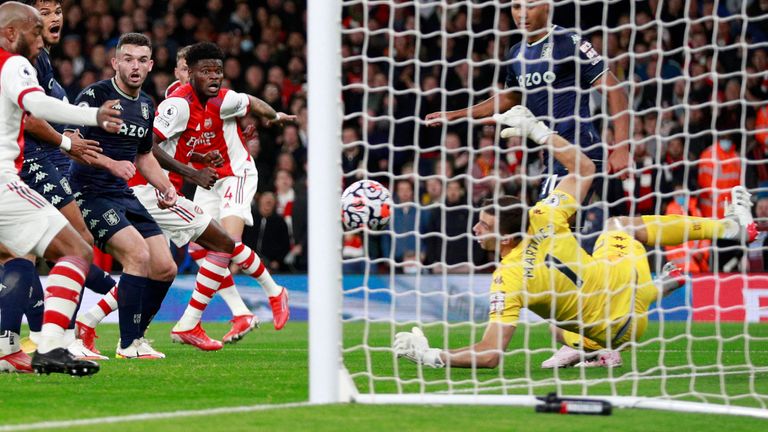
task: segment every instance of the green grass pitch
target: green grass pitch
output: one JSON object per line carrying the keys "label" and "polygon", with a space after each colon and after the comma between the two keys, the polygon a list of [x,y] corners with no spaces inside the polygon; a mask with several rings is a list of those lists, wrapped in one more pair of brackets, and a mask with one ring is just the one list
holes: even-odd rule
{"label": "green grass pitch", "polygon": [[[345,363],[361,392],[419,391],[423,386],[414,382],[422,374],[425,391],[469,391],[481,393],[540,394],[559,388],[569,393],[657,396],[663,394],[682,399],[722,403],[725,397],[733,404],[757,407],[768,405],[768,372],[743,373],[747,362],[758,368],[768,367],[768,325],[720,324],[694,324],[689,339],[684,323],[666,323],[664,330],[666,342],[648,341],[631,354],[624,353],[625,366],[612,372],[616,378],[635,370],[642,372],[640,380],[610,381],[611,373],[605,369],[544,371],[537,364],[552,353],[546,325],[519,328],[502,370],[486,371],[420,369],[406,361],[395,362],[387,351],[362,349],[365,334],[371,347],[388,347],[393,329],[385,324],[346,323],[345,328]],[[171,324],[154,324],[147,335],[155,340],[155,346],[169,356],[166,360],[146,361],[109,360],[102,363],[102,372],[85,380],[63,376],[0,375],[0,427],[41,422],[262,404],[281,404],[308,400],[307,323],[290,323],[281,333],[272,330],[270,324],[219,352],[207,353],[171,343],[167,335]],[[534,413],[532,408],[468,406],[374,406],[345,404],[329,406],[310,406],[240,413],[127,422],[74,427],[65,430],[152,430],[167,431],[314,430],[420,431],[473,430],[591,430],[614,427],[622,431],[675,430],[720,431],[725,427],[734,430],[763,430],[768,423],[754,418],[679,413],[633,409],[617,409],[611,417],[573,416]],[[103,325],[96,345],[105,353],[112,355],[117,337],[116,325]],[[467,326],[450,327],[449,345],[453,347],[466,343],[471,331]],[[699,374],[716,371],[716,364],[734,368],[734,374],[691,377],[691,362]],[[442,344],[444,327],[426,327],[432,345]],[[224,324],[205,325],[212,337],[221,337],[228,327]],[[600,381],[588,386],[575,382],[582,377]],[[651,324],[645,338],[659,332],[657,324]],[[391,379],[396,366],[403,381],[398,383]],[[521,350],[526,337],[533,354]],[[745,343],[749,343],[748,358],[744,354]]]}

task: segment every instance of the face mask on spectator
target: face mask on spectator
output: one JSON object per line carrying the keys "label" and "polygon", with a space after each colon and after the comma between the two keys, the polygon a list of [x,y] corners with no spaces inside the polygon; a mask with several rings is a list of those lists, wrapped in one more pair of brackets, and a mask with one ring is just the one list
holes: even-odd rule
{"label": "face mask on spectator", "polygon": [[731,140],[729,139],[722,139],[718,142],[720,146],[723,151],[727,152],[731,150],[733,144]]}
{"label": "face mask on spectator", "polygon": [[679,206],[680,205],[681,207],[685,207],[686,201],[686,197],[684,196],[675,196],[675,200]]}
{"label": "face mask on spectator", "polygon": [[243,39],[241,42],[241,51],[248,52],[252,50],[254,46],[253,42],[249,39]]}

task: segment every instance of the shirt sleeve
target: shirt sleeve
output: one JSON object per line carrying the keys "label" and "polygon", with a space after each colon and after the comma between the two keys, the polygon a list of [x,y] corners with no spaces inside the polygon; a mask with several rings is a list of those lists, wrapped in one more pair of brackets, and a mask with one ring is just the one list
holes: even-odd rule
{"label": "shirt sleeve", "polygon": [[517,325],[523,304],[521,291],[522,287],[522,282],[519,278],[515,278],[505,272],[502,267],[494,272],[493,279],[490,291],[489,304],[489,318],[491,322],[496,322],[511,325]]}
{"label": "shirt sleeve", "polygon": [[570,232],[570,225],[568,221],[571,216],[576,213],[579,207],[579,203],[569,194],[556,189],[545,198],[539,201],[529,212],[529,216],[530,226],[535,230],[552,225],[556,232],[565,231]]}
{"label": "shirt sleeve", "polygon": [[[148,153],[152,150],[153,142],[153,133],[147,133],[143,139],[141,139],[138,149],[138,152],[143,154]],[[154,105],[152,101],[148,99],[147,103],[150,104],[149,111],[149,124],[154,124]]]}
{"label": "shirt sleeve", "polygon": [[153,131],[164,141],[175,137],[179,135],[186,129],[190,114],[189,105],[184,99],[177,97],[173,97],[167,99],[160,103],[155,114],[153,122]]}
{"label": "shirt sleeve", "polygon": [[233,118],[242,117],[247,114],[250,107],[250,100],[247,94],[240,93],[230,90],[225,93],[220,109],[220,118],[223,120],[227,120]]}
{"label": "shirt sleeve", "polygon": [[577,37],[572,37],[574,43],[578,45],[578,68],[580,75],[578,82],[582,89],[589,89],[608,69],[601,55],[596,50],[590,42],[586,40],[582,40]]}
{"label": "shirt sleeve", "polygon": [[42,88],[38,83],[36,70],[27,59],[21,56],[13,56],[8,58],[2,68],[0,76],[0,94],[4,95],[23,110],[25,110],[23,103],[23,97],[30,92],[38,91],[43,92]]}

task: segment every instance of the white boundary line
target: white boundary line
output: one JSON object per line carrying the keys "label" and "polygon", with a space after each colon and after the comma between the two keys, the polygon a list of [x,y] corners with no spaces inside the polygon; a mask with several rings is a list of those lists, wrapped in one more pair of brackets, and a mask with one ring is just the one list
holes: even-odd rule
{"label": "white boundary line", "polygon": [[61,428],[93,425],[156,420],[174,418],[204,416],[212,415],[264,411],[302,407],[312,405],[308,402],[293,402],[295,403],[275,404],[268,404],[245,406],[224,407],[201,410],[188,410],[115,416],[73,420],[48,421],[42,422],[13,425],[0,426],[0,432],[20,431]]}

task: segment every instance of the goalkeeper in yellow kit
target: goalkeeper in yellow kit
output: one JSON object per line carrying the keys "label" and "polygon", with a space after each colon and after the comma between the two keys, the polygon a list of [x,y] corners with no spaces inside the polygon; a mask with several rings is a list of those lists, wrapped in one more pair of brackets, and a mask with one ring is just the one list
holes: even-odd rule
{"label": "goalkeeper in yellow kit", "polygon": [[741,186],[732,191],[733,199],[725,218],[718,220],[677,215],[609,218],[591,256],[582,249],[571,231],[568,219],[575,213],[590,187],[596,166],[580,149],[552,132],[543,122],[537,121],[526,107],[516,106],[505,113],[495,115],[494,120],[504,126],[501,137],[520,136],[529,138],[546,147],[569,172],[550,195],[527,211],[517,198],[507,196],[488,201],[473,230],[483,249],[493,251],[498,248],[502,261],[493,276],[490,292],[489,322],[482,340],[473,345],[453,350],[430,348],[427,340],[419,328],[396,334],[392,349],[399,356],[429,366],[493,368],[499,364],[516,328],[521,308],[527,308],[556,325],[556,337],[559,342],[585,353],[606,349],[623,349],[641,337],[646,328],[650,304],[682,285],[685,280],[679,272],[673,278],[665,271],[666,279],[652,281],[644,244],[652,246],[681,244],[689,240],[723,238],[752,240],[757,233],[751,214],[750,194]]}

